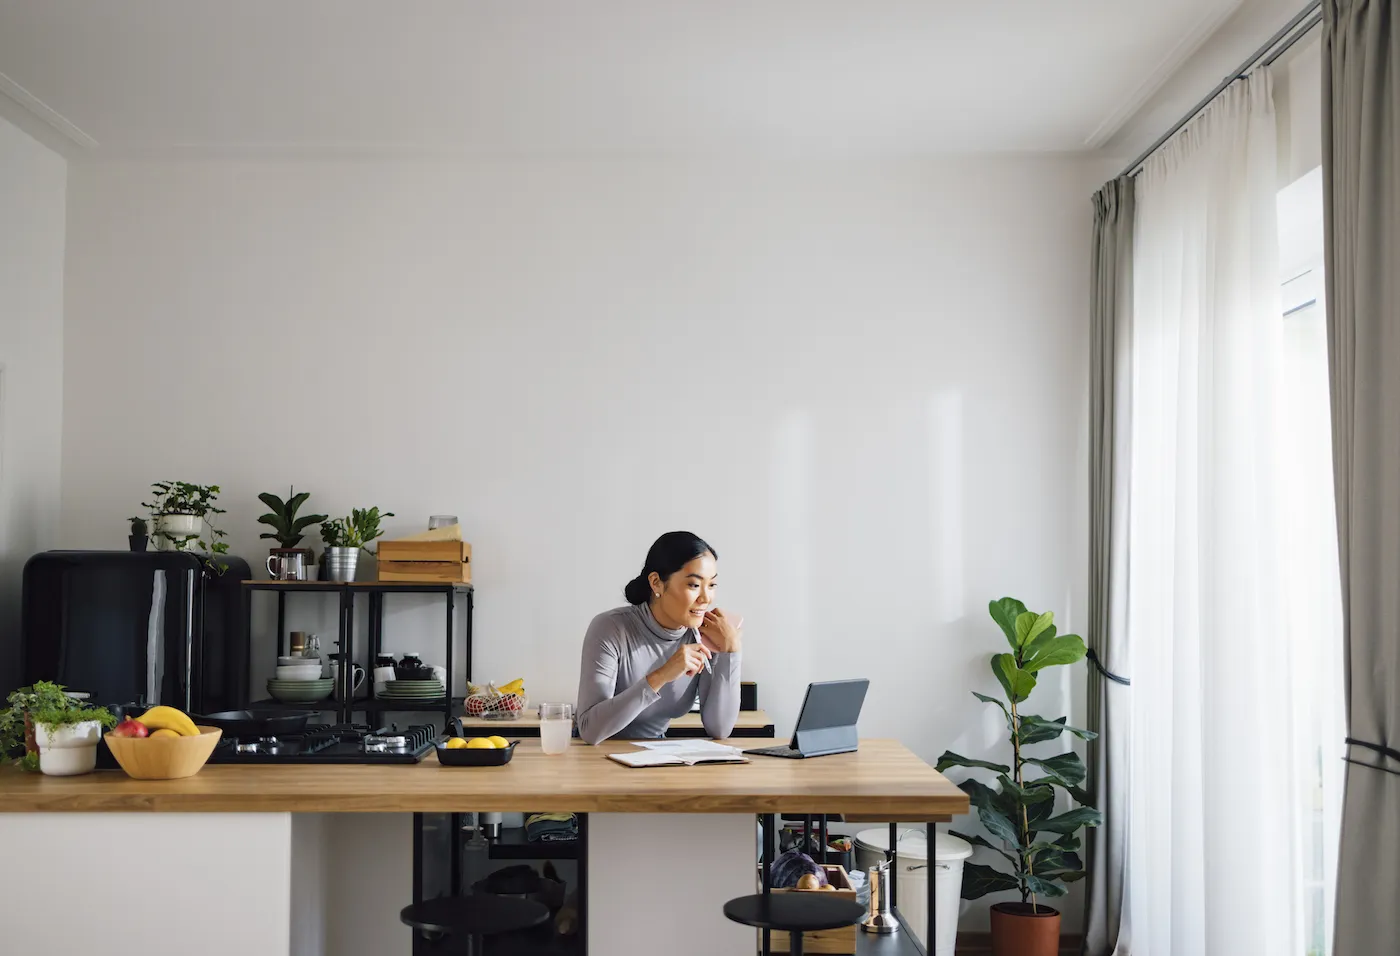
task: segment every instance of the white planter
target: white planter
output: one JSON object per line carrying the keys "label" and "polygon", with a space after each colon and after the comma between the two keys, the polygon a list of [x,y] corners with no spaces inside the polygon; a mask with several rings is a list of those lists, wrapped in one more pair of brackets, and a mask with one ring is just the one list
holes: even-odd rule
{"label": "white planter", "polygon": [[196,542],[202,532],[202,519],[198,516],[190,514],[167,514],[157,517],[157,527],[161,533],[156,536],[160,550],[188,550],[196,547]]}
{"label": "white planter", "polygon": [[95,767],[97,747],[101,734],[101,724],[94,719],[51,729],[48,725],[40,723],[35,725],[35,736],[40,754],[40,769],[45,775],[73,775],[91,772]]}

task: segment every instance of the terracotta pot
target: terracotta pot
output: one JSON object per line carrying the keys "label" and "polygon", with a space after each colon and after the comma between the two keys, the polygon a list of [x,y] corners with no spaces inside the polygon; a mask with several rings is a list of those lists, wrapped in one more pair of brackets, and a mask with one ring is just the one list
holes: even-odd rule
{"label": "terracotta pot", "polygon": [[993,956],[1058,956],[1061,918],[1059,911],[1043,904],[1037,905],[1033,911],[1031,905],[1016,902],[994,904],[991,908],[991,935]]}

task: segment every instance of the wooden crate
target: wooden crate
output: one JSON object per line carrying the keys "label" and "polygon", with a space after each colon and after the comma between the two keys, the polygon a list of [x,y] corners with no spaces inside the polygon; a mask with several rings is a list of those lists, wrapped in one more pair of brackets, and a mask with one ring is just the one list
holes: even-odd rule
{"label": "wooden crate", "polygon": [[385,562],[448,562],[469,564],[471,557],[471,546],[468,542],[456,540],[426,541],[404,540],[381,540],[378,545],[376,555],[381,564]]}
{"label": "wooden crate", "polygon": [[[803,933],[803,953],[818,954],[854,954],[856,950],[858,926],[854,925],[834,930]],[[850,881],[847,871],[839,864],[823,865],[829,882],[836,890],[798,890],[790,888],[771,890],[774,894],[794,892],[817,893],[837,899],[855,900],[857,894]],[[772,953],[786,953],[790,951],[789,933],[773,931],[770,935],[770,948]]]}
{"label": "wooden crate", "polygon": [[377,565],[379,581],[388,582],[437,583],[471,583],[471,566],[466,563],[448,561],[444,562],[426,561],[386,561],[381,559]]}

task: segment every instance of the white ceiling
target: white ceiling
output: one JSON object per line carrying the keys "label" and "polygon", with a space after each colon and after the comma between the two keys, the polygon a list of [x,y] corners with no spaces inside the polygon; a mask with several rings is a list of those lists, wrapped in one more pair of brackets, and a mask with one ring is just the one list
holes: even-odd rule
{"label": "white ceiling", "polygon": [[0,0],[0,89],[82,149],[112,154],[175,151],[559,154],[767,152],[898,153],[1086,150],[1102,145],[1240,3],[1235,0],[437,0]]}

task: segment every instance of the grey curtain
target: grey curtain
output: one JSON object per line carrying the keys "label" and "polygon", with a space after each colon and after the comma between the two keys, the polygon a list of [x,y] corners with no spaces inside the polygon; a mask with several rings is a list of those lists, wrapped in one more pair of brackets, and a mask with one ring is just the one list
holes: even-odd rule
{"label": "grey curtain", "polygon": [[[1090,519],[1087,642],[1094,659],[1107,671],[1127,670],[1125,622],[1126,609],[1130,383],[1130,331],[1134,214],[1134,179],[1125,176],[1108,183],[1093,197],[1095,221],[1091,269],[1090,462]],[[1106,956],[1117,948],[1124,903],[1128,793],[1128,687],[1109,679],[1091,661],[1089,692],[1089,727],[1101,735],[1089,748],[1090,786],[1105,817],[1102,827],[1088,830],[1085,955]]]}
{"label": "grey curtain", "polygon": [[1348,735],[1348,761],[1337,886],[1335,956],[1391,956],[1400,944],[1400,762],[1400,41],[1390,0],[1323,0],[1323,158],[1326,244],[1325,267],[1335,483],[1342,583]]}

